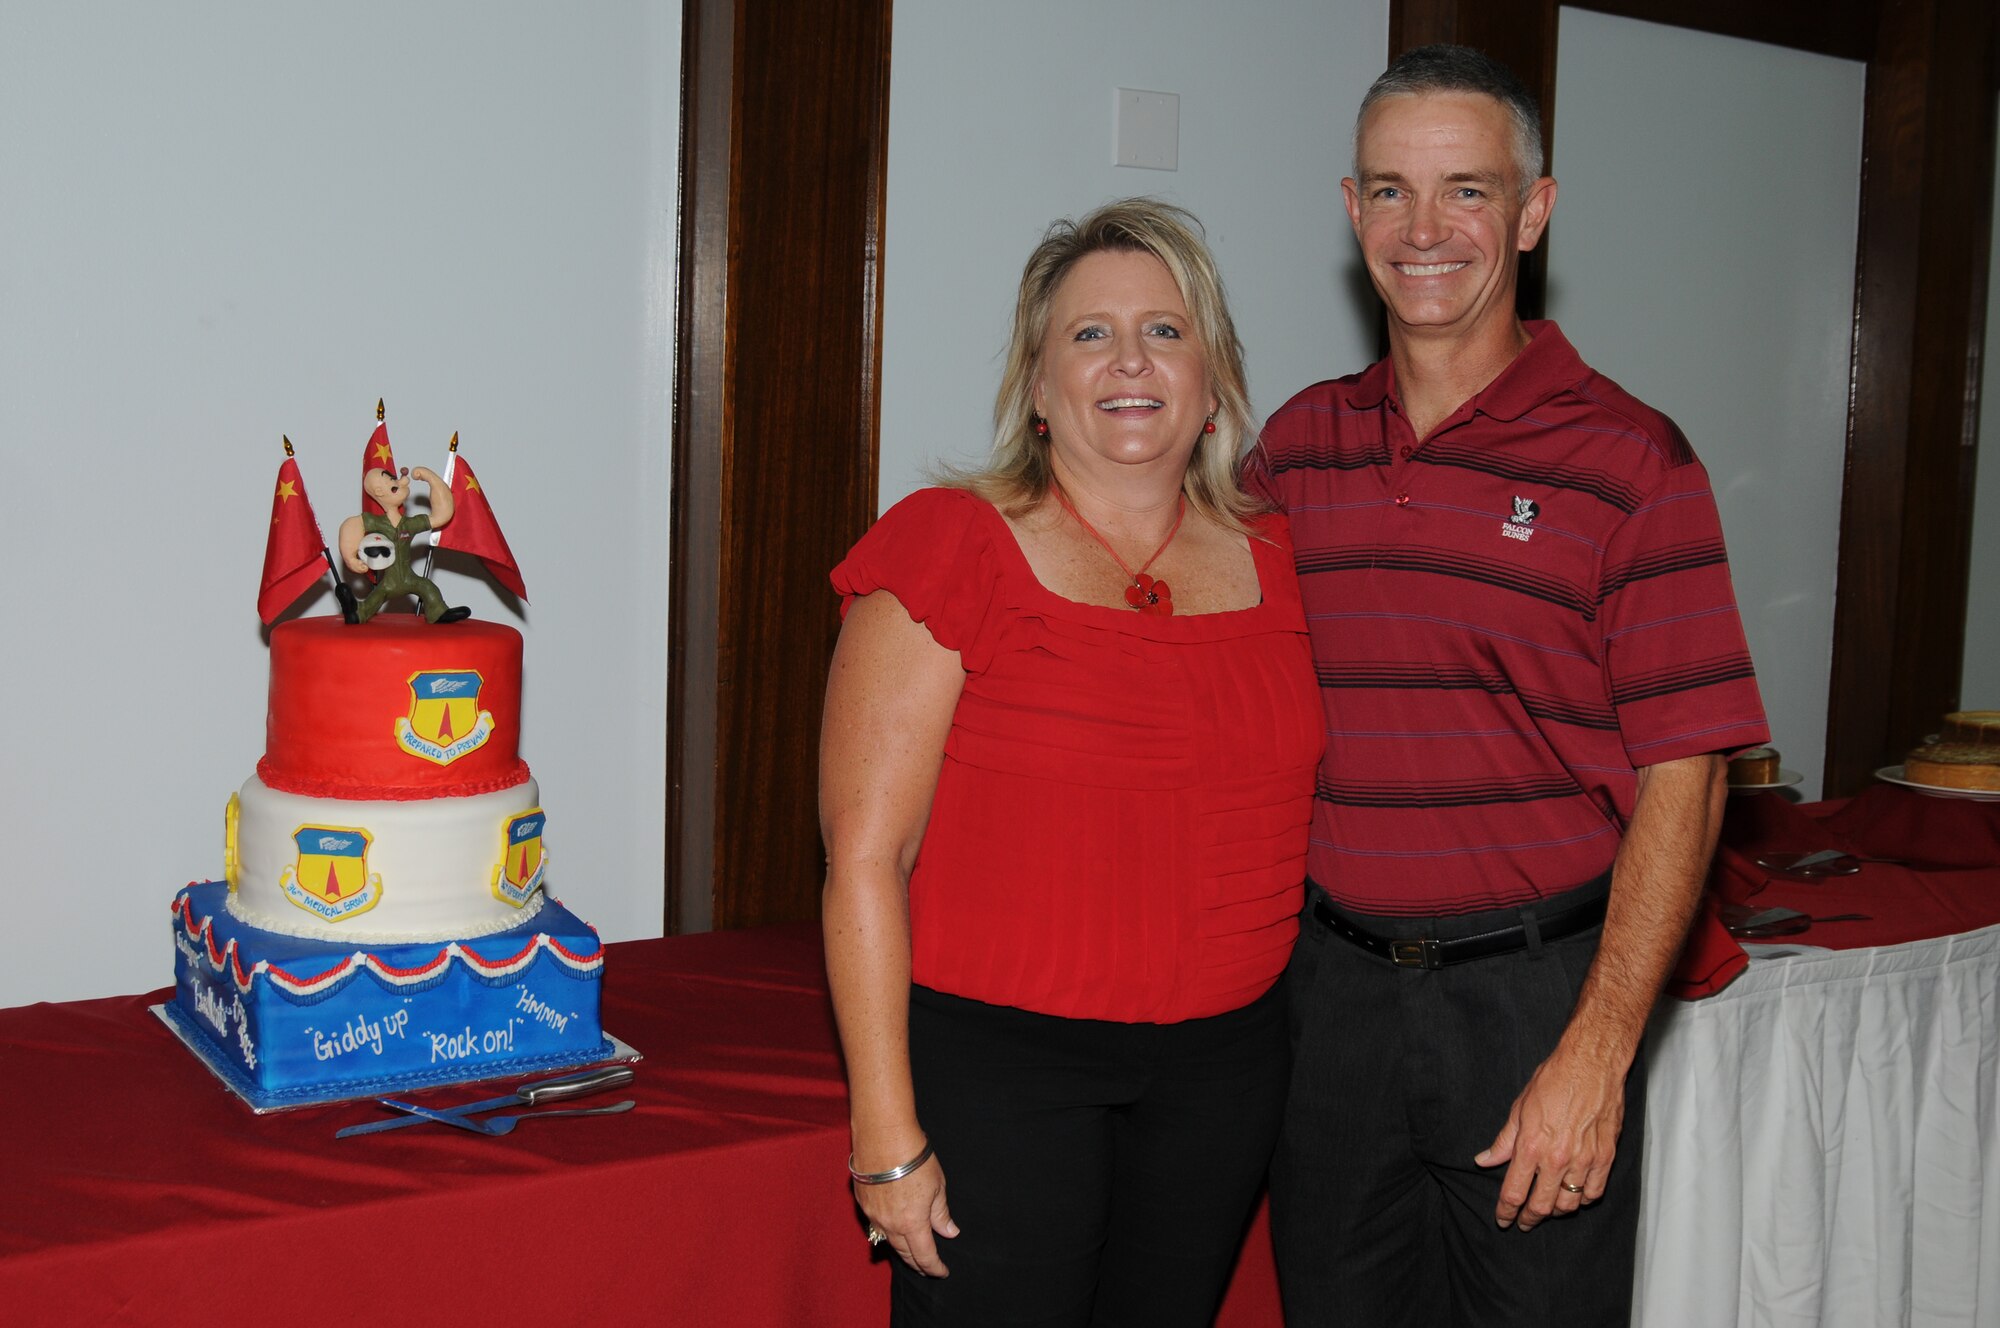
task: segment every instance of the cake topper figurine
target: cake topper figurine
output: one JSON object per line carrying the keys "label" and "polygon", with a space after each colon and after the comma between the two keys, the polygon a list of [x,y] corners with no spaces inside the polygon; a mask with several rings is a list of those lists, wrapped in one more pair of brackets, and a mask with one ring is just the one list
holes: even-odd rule
{"label": "cake topper figurine", "polygon": [[[382,509],[380,515],[370,511],[348,517],[340,526],[339,543],[342,560],[351,571],[375,577],[375,586],[357,605],[353,622],[368,622],[392,596],[415,595],[428,623],[453,623],[469,617],[469,607],[450,607],[430,579],[414,570],[410,553],[411,538],[420,532],[441,530],[453,520],[454,504],[450,488],[428,467],[419,466],[397,472],[380,468],[367,471],[362,482],[365,495]],[[429,515],[402,515],[414,480],[427,484],[431,507]]]}
{"label": "cake topper figurine", "polygon": [[[470,617],[470,608],[448,606],[429,577],[430,566],[418,573],[412,551],[413,535],[430,531],[431,560],[440,546],[477,558],[503,588],[525,601],[525,584],[484,490],[459,451],[459,436],[454,432],[443,477],[425,467],[398,468],[387,435],[384,403],[378,398],[376,426],[364,453],[361,512],[343,522],[338,533],[339,563],[328,550],[310,505],[289,438],[275,487],[258,608],[264,623],[272,622],[331,569],[343,619],[354,626],[371,620],[391,597],[414,595],[428,623],[452,623]],[[414,481],[429,485],[429,514],[403,514]],[[371,579],[372,587],[360,603],[343,576],[343,568]]]}

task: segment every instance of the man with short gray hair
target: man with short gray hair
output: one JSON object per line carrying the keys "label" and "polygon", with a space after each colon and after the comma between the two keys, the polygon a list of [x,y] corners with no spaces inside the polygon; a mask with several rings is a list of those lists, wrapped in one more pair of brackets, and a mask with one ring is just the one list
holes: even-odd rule
{"label": "man with short gray hair", "polygon": [[1388,320],[1390,356],[1362,373],[1310,387],[1271,417],[1248,478],[1289,515],[1327,723],[1300,937],[1288,975],[1295,1059],[1288,1115],[1271,1178],[1273,1229],[1291,1324],[1612,1324],[1630,1318],[1644,1091],[1640,1036],[1696,907],[1724,804],[1723,754],[1768,738],[1706,475],[1674,424],[1586,366],[1552,322],[1523,323],[1514,312],[1520,256],[1540,242],[1556,200],[1534,100],[1504,66],[1467,47],[1426,47],[1402,55],[1369,91],[1356,122],[1354,176],[1342,181],[1347,213]]}

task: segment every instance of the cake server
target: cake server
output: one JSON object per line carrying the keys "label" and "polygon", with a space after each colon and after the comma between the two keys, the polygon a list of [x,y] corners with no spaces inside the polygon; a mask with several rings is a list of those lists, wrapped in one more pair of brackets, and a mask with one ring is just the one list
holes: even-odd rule
{"label": "cake server", "polygon": [[491,1137],[503,1136],[511,1132],[520,1120],[547,1117],[586,1116],[617,1114],[633,1110],[637,1100],[629,1099],[603,1107],[587,1108],[563,1108],[517,1113],[477,1120],[391,1099],[379,1099],[383,1105],[415,1114],[418,1118],[432,1120]]}
{"label": "cake server", "polygon": [[524,1105],[531,1106],[589,1094],[632,1082],[635,1074],[631,1067],[619,1065],[522,1085],[512,1093],[427,1114],[398,1103],[393,1105],[408,1114],[344,1128],[336,1132],[336,1138],[374,1133],[417,1125],[439,1118],[450,1124],[470,1124],[462,1119],[473,1114],[505,1107]]}

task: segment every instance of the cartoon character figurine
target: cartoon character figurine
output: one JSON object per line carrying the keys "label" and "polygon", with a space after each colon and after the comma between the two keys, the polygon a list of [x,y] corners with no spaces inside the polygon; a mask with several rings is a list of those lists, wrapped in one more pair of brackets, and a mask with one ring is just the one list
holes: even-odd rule
{"label": "cartoon character figurine", "polygon": [[[443,528],[451,521],[454,508],[450,490],[435,472],[421,466],[403,469],[400,475],[385,469],[370,470],[363,479],[363,490],[382,507],[385,515],[365,513],[349,517],[340,525],[339,546],[343,563],[356,574],[371,573],[377,578],[374,588],[358,603],[353,621],[365,624],[393,596],[415,594],[428,623],[454,623],[470,616],[469,607],[448,607],[432,581],[414,570],[409,550],[413,534]],[[421,480],[430,488],[431,514],[401,516],[413,480]]]}

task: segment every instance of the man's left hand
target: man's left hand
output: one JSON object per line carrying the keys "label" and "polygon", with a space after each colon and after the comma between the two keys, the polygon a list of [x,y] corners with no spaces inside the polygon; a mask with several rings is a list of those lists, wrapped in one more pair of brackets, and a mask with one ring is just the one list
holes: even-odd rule
{"label": "man's left hand", "polygon": [[1481,1167],[1508,1165],[1495,1215],[1498,1226],[1530,1230],[1551,1215],[1567,1215],[1602,1196],[1615,1155],[1623,1117],[1625,1072],[1561,1045],[1538,1067],[1512,1105],[1508,1118],[1491,1145],[1473,1160]]}
{"label": "man's left hand", "polygon": [[1722,756],[1708,753],[1639,768],[1634,812],[1618,851],[1600,944],[1564,1034],[1516,1099],[1494,1142],[1473,1160],[1481,1167],[1508,1165],[1494,1213],[1499,1226],[1529,1230],[1551,1215],[1566,1215],[1603,1196],[1622,1127],[1625,1082],[1654,1002],[1686,934],[1715,843],[1727,794]]}

